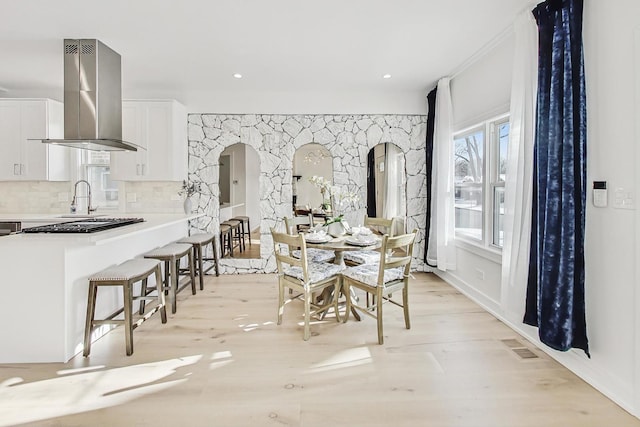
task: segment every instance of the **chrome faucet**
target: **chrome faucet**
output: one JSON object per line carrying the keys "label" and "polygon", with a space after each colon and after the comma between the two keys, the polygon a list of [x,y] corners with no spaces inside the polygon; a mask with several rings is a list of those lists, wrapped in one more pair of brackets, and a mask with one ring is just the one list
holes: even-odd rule
{"label": "chrome faucet", "polygon": [[78,180],[75,184],[74,189],[74,193],[70,208],[71,213],[76,213],[77,206],[76,201],[78,197],[77,192],[78,184],[83,183],[87,184],[87,196],[79,196],[81,197],[85,197],[88,199],[87,208],[87,214],[89,215],[93,212],[97,210],[97,208],[92,208],[91,197],[91,187],[89,182],[85,180]]}

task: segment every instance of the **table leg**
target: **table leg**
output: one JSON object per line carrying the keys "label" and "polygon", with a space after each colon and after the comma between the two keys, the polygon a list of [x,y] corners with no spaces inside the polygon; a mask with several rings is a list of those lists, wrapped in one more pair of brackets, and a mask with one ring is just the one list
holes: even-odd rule
{"label": "table leg", "polygon": [[[335,256],[334,260],[334,264],[344,266],[343,251],[341,250],[335,250],[334,252]],[[356,319],[356,320],[360,321],[361,319],[360,315],[354,307],[352,307],[351,312]],[[353,300],[351,301],[357,301],[357,297],[354,290],[350,288],[350,294],[352,295],[348,296]]]}

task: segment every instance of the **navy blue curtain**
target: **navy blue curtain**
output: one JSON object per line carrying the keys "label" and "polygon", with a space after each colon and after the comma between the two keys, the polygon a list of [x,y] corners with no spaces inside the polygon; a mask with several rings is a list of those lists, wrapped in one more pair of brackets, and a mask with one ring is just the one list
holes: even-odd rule
{"label": "navy blue curtain", "polygon": [[536,131],[534,150],[533,203],[530,258],[526,308],[524,322],[538,327],[541,341],[552,348],[562,351],[577,347],[589,355],[585,315],[584,286],[584,246],[586,183],[586,103],[582,40],[583,0],[548,0],[538,5],[533,11],[539,30],[539,58]]}
{"label": "navy blue curtain", "polygon": [[377,207],[376,198],[375,173],[376,169],[375,162],[375,153],[373,149],[370,149],[368,153],[367,164],[367,217],[374,218],[378,216],[376,211]]}
{"label": "navy blue curtain", "polygon": [[428,263],[428,247],[430,238],[431,224],[431,211],[433,171],[433,155],[434,141],[435,119],[435,110],[437,91],[437,86],[427,95],[428,109],[426,128],[425,160],[426,168],[426,196],[427,202],[426,213],[425,236],[425,242],[424,255],[423,259],[424,263],[432,267],[436,267],[436,265],[432,265]]}

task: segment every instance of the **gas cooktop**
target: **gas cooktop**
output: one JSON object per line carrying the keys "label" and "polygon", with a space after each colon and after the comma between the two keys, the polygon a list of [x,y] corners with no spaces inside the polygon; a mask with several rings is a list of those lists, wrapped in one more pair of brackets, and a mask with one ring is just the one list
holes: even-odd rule
{"label": "gas cooktop", "polygon": [[22,229],[22,233],[93,233],[136,223],[143,222],[144,218],[92,218],[75,221],[60,223],[34,227],[24,228]]}

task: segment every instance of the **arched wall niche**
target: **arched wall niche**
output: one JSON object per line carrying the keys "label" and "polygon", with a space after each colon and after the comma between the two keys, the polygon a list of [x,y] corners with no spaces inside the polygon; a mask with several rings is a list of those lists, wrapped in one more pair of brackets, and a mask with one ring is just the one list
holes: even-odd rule
{"label": "arched wall niche", "polygon": [[403,232],[406,219],[407,207],[407,176],[405,155],[398,145],[388,142],[382,142],[372,147],[369,151],[367,157],[367,171],[366,214],[371,217],[397,218],[397,225],[396,234]]}
{"label": "arched wall niche", "polygon": [[367,156],[370,149],[379,144],[389,142],[399,147],[405,157],[407,213],[405,227],[410,230],[416,227],[420,230],[415,248],[413,267],[420,271],[429,269],[422,263],[426,200],[425,149],[426,115],[321,115],[189,114],[189,180],[203,182],[202,192],[195,200],[198,211],[205,214],[191,224],[194,230],[219,233],[219,158],[224,149],[235,143],[247,144],[255,149],[260,160],[259,183],[261,250],[259,259],[234,259],[221,263],[221,274],[276,272],[270,228],[282,227],[282,218],[291,214],[293,207],[292,203],[293,159],[297,149],[307,144],[316,143],[327,149],[332,156],[334,184],[358,193],[361,202],[356,208],[344,215],[352,225],[361,222],[365,215]]}
{"label": "arched wall niche", "polygon": [[292,201],[295,207],[305,207],[309,209],[319,208],[323,202],[322,196],[320,190],[309,180],[314,176],[319,176],[332,181],[333,177],[333,162],[331,153],[322,145],[315,143],[308,143],[297,148],[294,154],[292,167],[293,171],[292,192],[293,190]]}

